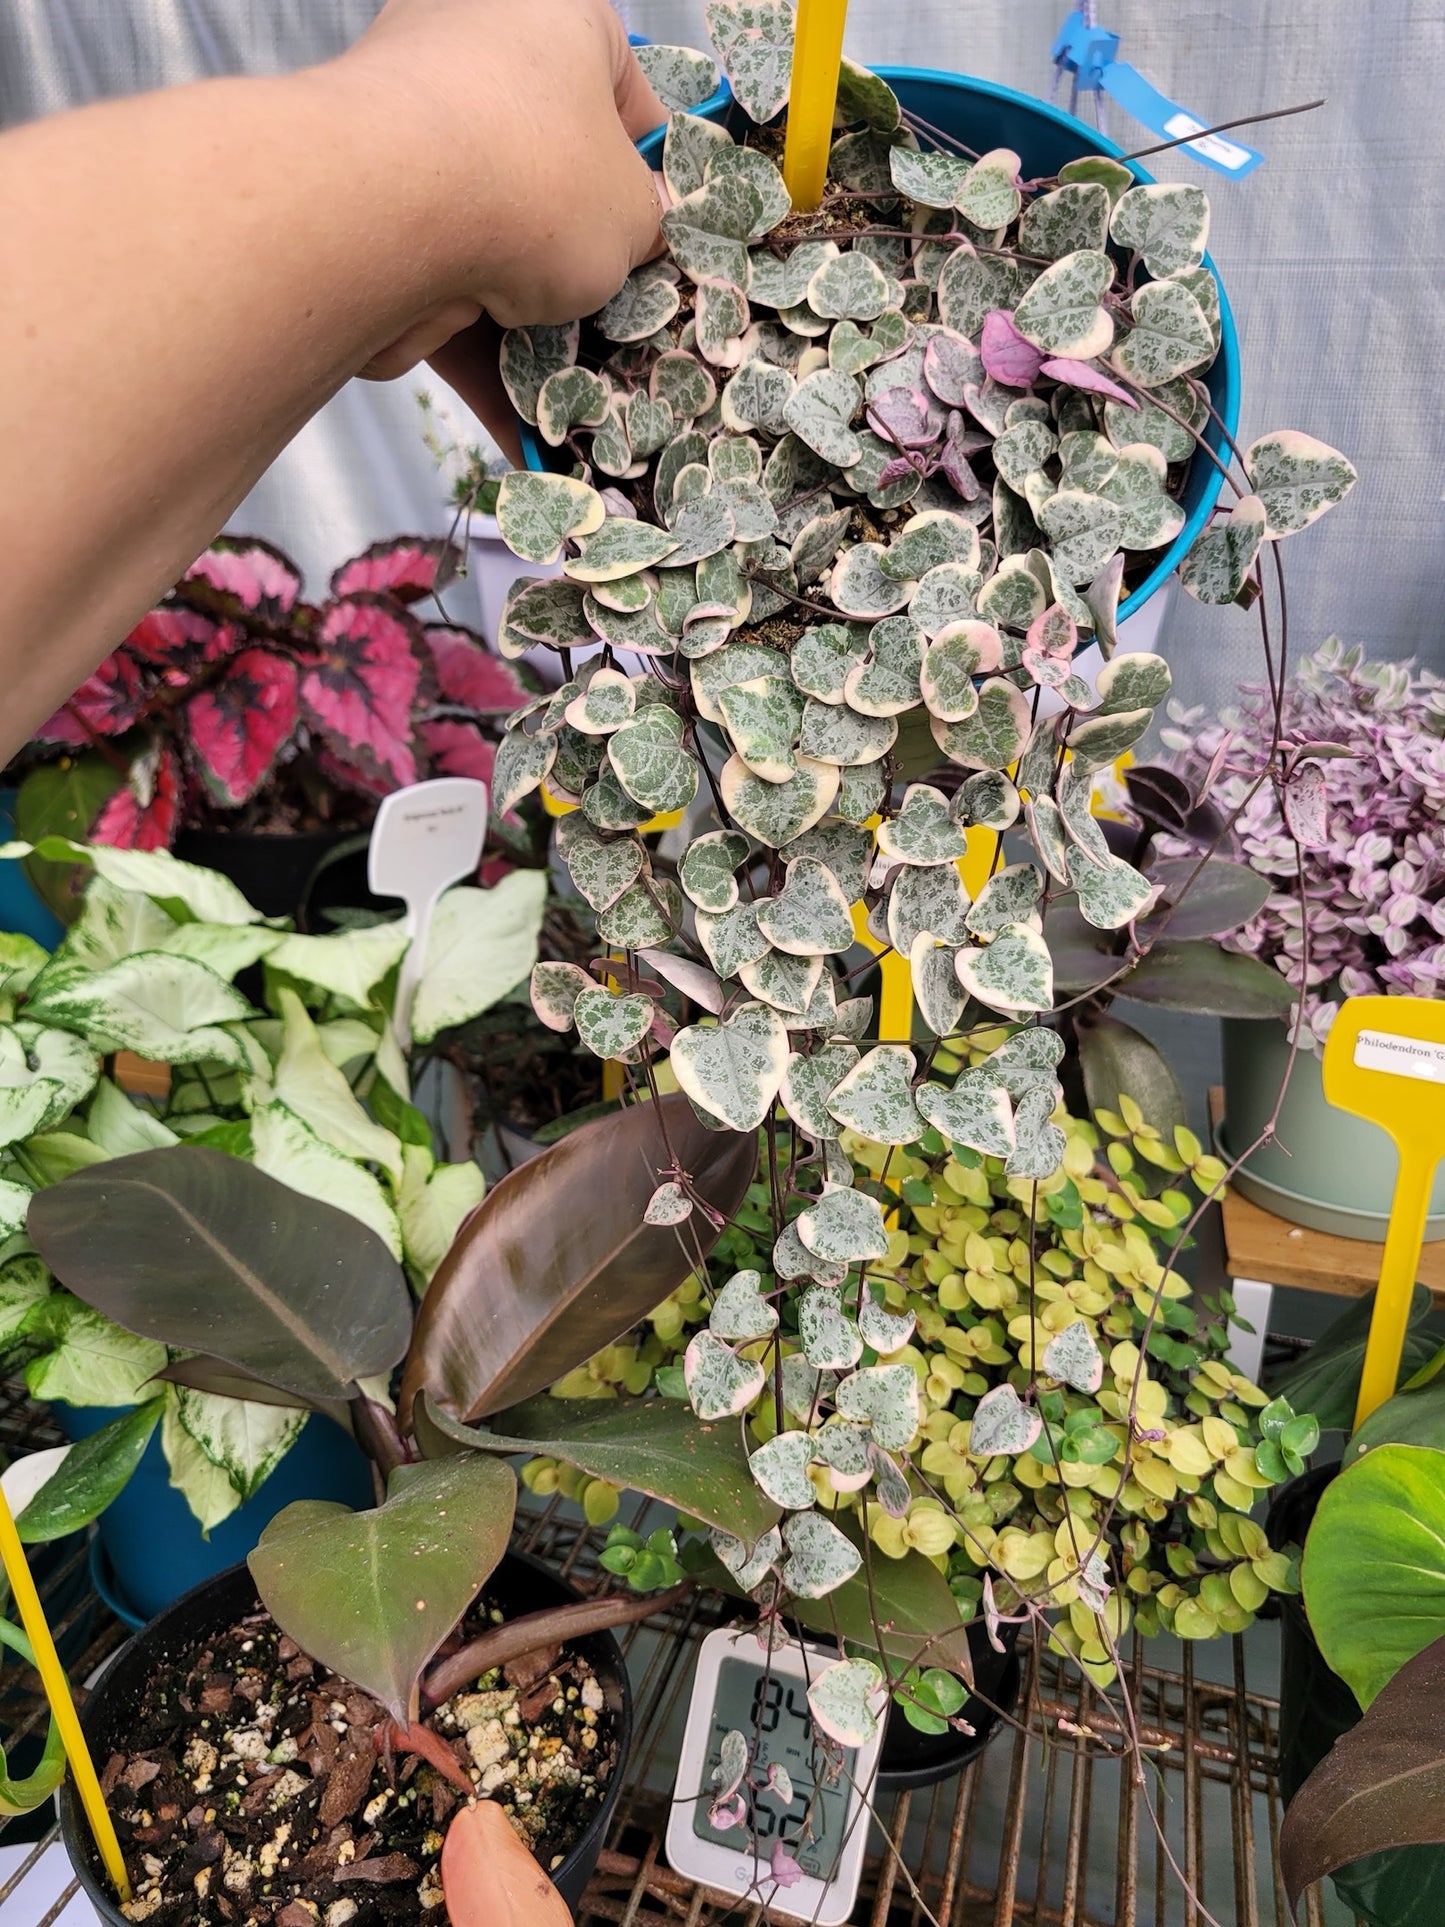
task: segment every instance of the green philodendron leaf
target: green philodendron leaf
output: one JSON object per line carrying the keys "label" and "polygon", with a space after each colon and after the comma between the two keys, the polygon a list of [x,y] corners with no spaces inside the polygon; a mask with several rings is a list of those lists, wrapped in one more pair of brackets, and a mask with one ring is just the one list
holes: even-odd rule
{"label": "green philodendron leaf", "polygon": [[684,1027],[672,1041],[671,1064],[679,1085],[704,1111],[738,1132],[754,1131],[761,1125],[778,1094],[788,1057],[787,1031],[778,1012],[756,1002],[742,1005],[723,1023]]}
{"label": "green philodendron leaf", "polygon": [[1150,274],[1158,279],[1199,266],[1203,259],[1208,236],[1210,212],[1207,196],[1197,187],[1163,182],[1132,186],[1115,202],[1109,231],[1114,241],[1141,256]]}
{"label": "green philodendron leaf", "polygon": [[1148,921],[1148,928],[1161,927],[1167,915],[1167,936],[1174,941],[1221,935],[1237,930],[1262,910],[1271,888],[1268,880],[1246,864],[1212,856],[1201,863],[1197,858],[1167,858],[1152,864],[1149,878],[1163,890],[1160,904]]}
{"label": "green philodendron leaf", "polygon": [[101,1514],[127,1483],[159,1422],[164,1399],[156,1398],[125,1412],[66,1449],[58,1467],[16,1515],[16,1525],[22,1544],[42,1544],[82,1529]]}
{"label": "green philodendron leaf", "polygon": [[[34,845],[54,835],[84,841],[102,808],[121,785],[121,774],[100,754],[79,754],[31,771],[19,785],[14,807],[15,835]],[[65,923],[73,922],[80,910],[80,893],[88,874],[73,862],[57,862],[32,853],[22,860],[26,876],[47,905]]]}
{"label": "green philodendron leaf", "polygon": [[1347,1463],[1381,1445],[1389,1443],[1428,1446],[1445,1451],[1445,1377],[1437,1372],[1428,1377],[1419,1374],[1391,1398],[1378,1407],[1353,1433],[1345,1453]]}
{"label": "green philodendron leaf", "polygon": [[1308,526],[1351,491],[1358,473],[1346,458],[1327,445],[1300,431],[1280,430],[1260,438],[1245,452],[1244,463],[1255,493],[1264,506],[1267,519],[1266,539],[1282,539]]}
{"label": "green philodendron leaf", "polygon": [[[1313,1412],[1322,1428],[1349,1430],[1354,1419],[1366,1342],[1374,1311],[1375,1290],[1353,1303],[1332,1323],[1299,1362],[1272,1384],[1272,1390],[1299,1412]],[[1435,1342],[1423,1327],[1434,1304],[1428,1288],[1418,1283],[1413,1288],[1401,1365],[1402,1381],[1417,1371],[1437,1351]],[[1378,1409],[1384,1413],[1396,1400]]]}
{"label": "green philodendron leaf", "polygon": [[[41,1757],[30,1774],[19,1778],[12,1777],[4,1753],[0,1750],[0,1820],[31,1812],[49,1802],[66,1776],[68,1764],[63,1735],[52,1714]],[[33,1648],[23,1630],[0,1618],[0,1643],[15,1652],[33,1669],[38,1670]]]}
{"label": "green philodendron leaf", "polygon": [[1150,281],[1136,291],[1132,303],[1133,329],[1117,344],[1112,358],[1114,367],[1143,389],[1157,389],[1174,378],[1211,360],[1214,353],[1214,336],[1208,320],[1195,296],[1177,280]]}
{"label": "green philodendron leaf", "polygon": [[496,514],[499,530],[508,547],[522,559],[548,565],[559,561],[565,540],[583,538],[602,528],[607,513],[601,496],[588,485],[567,476],[513,470],[503,477],[498,492]]}
{"label": "green philodendron leaf", "polygon": [[1207,604],[1225,605],[1237,600],[1252,569],[1268,527],[1266,507],[1257,495],[1248,495],[1237,502],[1224,519],[1208,527],[1193,545],[1180,570],[1181,585],[1196,599]]}
{"label": "green philodendron leaf", "polygon": [[1306,1539],[1301,1576],[1311,1628],[1329,1666],[1345,1680],[1366,1709],[1404,1664],[1445,1634],[1445,1453],[1419,1446],[1382,1445],[1348,1466],[1324,1489]]}
{"label": "green philodendron leaf", "polygon": [[1051,355],[1086,361],[1104,353],[1114,340],[1113,324],[1100,302],[1113,281],[1114,269],[1111,259],[1104,252],[1085,248],[1064,256],[1042,272],[1019,300],[1014,310],[1014,326],[1029,342]]}
{"label": "green philodendron leaf", "polygon": [[769,121],[787,101],[792,66],[794,22],[793,9],[782,0],[709,0],[705,10],[706,28],[736,97],[753,121]]}
{"label": "green philodendron leaf", "polygon": [[1211,942],[1177,942],[1167,937],[1154,942],[1146,956],[1118,983],[1118,994],[1164,1008],[1218,1016],[1285,1018],[1292,1004],[1294,994],[1284,976],[1257,958],[1223,950]]}
{"label": "green philodendron leaf", "polygon": [[507,1551],[517,1487],[511,1468],[492,1456],[469,1455],[397,1467],[390,1476],[385,1504],[361,1513],[328,1501],[302,1501],[285,1508],[269,1525],[247,1561],[263,1602],[279,1624],[310,1655],[375,1696],[401,1724],[416,1720],[419,1676]]}

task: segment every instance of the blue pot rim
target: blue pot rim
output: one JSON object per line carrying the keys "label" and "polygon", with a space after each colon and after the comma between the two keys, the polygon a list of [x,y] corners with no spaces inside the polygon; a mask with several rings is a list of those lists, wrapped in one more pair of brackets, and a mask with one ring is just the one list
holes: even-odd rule
{"label": "blue pot rim", "polygon": [[[982,95],[1021,110],[1073,134],[1082,135],[1095,153],[1124,162],[1141,184],[1153,184],[1155,177],[1100,131],[1054,105],[994,82],[928,68],[883,65],[873,70],[886,81],[918,82],[952,87],[965,94]],[[1221,342],[1216,362],[1224,375],[1218,422],[1211,420],[1203,433],[1206,444],[1219,455],[1236,435],[1240,404],[1240,361],[1238,335],[1224,282],[1208,253],[1202,264],[1212,272],[1219,295]],[[1223,487],[1223,474],[1211,462],[1204,489],[1181,530],[1142,583],[1118,606],[1117,621],[1123,622],[1136,613],[1167,583],[1208,523]],[[539,471],[548,467],[543,448],[530,424],[517,422],[527,468]],[[659,165],[665,129],[657,128],[638,142],[639,152],[651,166]],[[721,92],[694,112],[708,118],[720,118],[732,101],[725,81]]]}

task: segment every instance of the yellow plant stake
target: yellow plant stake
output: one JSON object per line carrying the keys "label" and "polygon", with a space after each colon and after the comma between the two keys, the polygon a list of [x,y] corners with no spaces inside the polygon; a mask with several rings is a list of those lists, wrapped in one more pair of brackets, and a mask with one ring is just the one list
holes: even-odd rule
{"label": "yellow plant stake", "polygon": [[131,1889],[120,1848],[70,1692],[9,1506],[0,1488],[0,1554],[23,1625],[34,1652],[51,1711],[62,1738],[72,1774],[100,1856],[122,1903],[131,1900]]}
{"label": "yellow plant stake", "polygon": [[1436,1169],[1445,1150],[1445,1002],[1407,996],[1360,996],[1346,1000],[1327,1038],[1321,1068],[1325,1095],[1332,1105],[1379,1125],[1394,1139],[1399,1156],[1399,1166],[1355,1415],[1356,1428],[1395,1391]]}
{"label": "yellow plant stake", "polygon": [[822,199],[829,158],[848,0],[798,0],[783,166],[784,179],[795,211],[815,210]]}

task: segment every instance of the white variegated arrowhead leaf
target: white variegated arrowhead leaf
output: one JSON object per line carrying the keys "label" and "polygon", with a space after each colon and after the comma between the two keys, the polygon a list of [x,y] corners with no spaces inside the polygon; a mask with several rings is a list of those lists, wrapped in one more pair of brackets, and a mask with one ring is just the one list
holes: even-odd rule
{"label": "white variegated arrowhead leaf", "polygon": [[876,833],[880,854],[899,863],[923,866],[955,862],[968,853],[966,831],[951,815],[947,801],[939,790],[927,785],[913,784],[907,787],[899,814],[883,822]]}
{"label": "white variegated arrowhead leaf", "polygon": [[778,1324],[778,1310],[761,1296],[761,1274],[755,1270],[745,1269],[732,1274],[713,1300],[708,1326],[719,1339],[732,1342],[745,1342],[768,1337]]}
{"label": "white variegated arrowhead leaf", "polygon": [[1035,915],[1043,889],[1043,878],[1035,866],[1027,862],[1005,866],[991,877],[969,911],[966,920],[969,933],[987,939],[995,938],[1008,925],[1023,923]]}
{"label": "white variegated arrowhead leaf", "polygon": [[1195,296],[1177,280],[1150,281],[1136,291],[1132,303],[1133,327],[1116,345],[1112,358],[1114,367],[1141,388],[1154,389],[1213,358],[1214,342],[1211,326]]}
{"label": "white variegated arrowhead leaf", "polygon": [[632,836],[603,839],[579,811],[562,818],[557,829],[557,853],[566,866],[579,893],[595,911],[606,910],[642,874],[647,858],[642,843]]}
{"label": "white variegated arrowhead leaf", "polygon": [[724,980],[735,977],[742,965],[756,961],[768,953],[769,944],[757,926],[756,904],[742,901],[727,911],[714,915],[699,911],[696,920],[697,936],[719,977]]}
{"label": "white variegated arrowhead leaf", "polygon": [[691,843],[679,866],[679,879],[685,893],[699,909],[716,916],[730,909],[737,903],[739,894],[735,872],[748,855],[747,840],[735,831],[705,833]]}
{"label": "white variegated arrowhead leaf", "polygon": [[679,1182],[669,1180],[659,1185],[652,1195],[644,1212],[644,1222],[650,1225],[669,1226],[684,1222],[691,1216],[693,1208],[692,1201]]}
{"label": "white variegated arrowhead leaf", "polygon": [[538,788],[550,770],[557,755],[557,741],[553,736],[527,736],[520,727],[506,732],[497,748],[492,777],[492,805],[497,816],[505,815],[527,796]]}
{"label": "white variegated arrowhead leaf", "polygon": [[740,828],[771,848],[780,848],[825,817],[839,791],[839,767],[797,756],[795,771],[786,782],[768,783],[753,773],[739,755],[729,757],[719,776],[719,788],[728,813]]}
{"label": "white variegated arrowhead leaf", "polygon": [[850,1370],[861,1356],[863,1343],[857,1324],[843,1311],[840,1292],[834,1287],[814,1285],[801,1294],[797,1310],[799,1338],[808,1363],[816,1369]]}
{"label": "white variegated arrowhead leaf", "polygon": [[1058,1097],[1058,1086],[1035,1085],[1023,1092],[1015,1107],[1015,1148],[1004,1166],[1009,1177],[1041,1180],[1052,1176],[1061,1166],[1066,1146],[1065,1133],[1050,1120]]}
{"label": "white variegated arrowhead leaf", "polygon": [[1102,866],[1082,859],[1069,862],[1069,879],[1077,891],[1080,913],[1093,927],[1104,930],[1120,929],[1147,914],[1157,900],[1160,888],[1123,859],[1111,853]]}
{"label": "white variegated arrowhead leaf", "polygon": [[967,1002],[956,975],[956,946],[938,943],[930,932],[924,931],[916,936],[908,954],[914,999],[929,1031],[934,1037],[948,1037],[955,1031]]}
{"label": "white variegated arrowhead leaf", "polygon": [[605,1060],[618,1058],[641,1042],[651,1026],[655,1009],[651,999],[639,993],[617,994],[602,987],[579,992],[573,1014],[581,1041],[597,1056]]}
{"label": "white variegated arrowhead leaf", "polygon": [[694,1333],[684,1356],[684,1381],[693,1410],[701,1420],[715,1420],[735,1416],[749,1408],[767,1381],[762,1364],[741,1359],[707,1329]]}
{"label": "white variegated arrowhead leaf", "polygon": [[921,694],[931,715],[944,723],[959,724],[973,715],[978,707],[978,689],[973,679],[977,676],[986,676],[1002,667],[1004,654],[1002,638],[990,624],[974,619],[952,621],[935,635],[925,652],[920,677]]}
{"label": "white variegated arrowhead leaf", "polygon": [[1085,583],[1093,579],[1121,544],[1124,526],[1124,513],[1115,503],[1102,496],[1075,489],[1060,489],[1041,505],[1038,520],[1051,542],[1051,562],[1061,577],[1070,584]]}
{"label": "white variegated arrowhead leaf", "polygon": [[906,1478],[892,1458],[875,1443],[870,1443],[870,1461],[876,1476],[875,1494],[878,1503],[890,1517],[901,1519],[907,1516],[912,1500],[912,1494]]}
{"label": "white variegated arrowhead leaf", "polygon": [[782,1101],[789,1115],[804,1133],[815,1139],[836,1138],[841,1128],[827,1109],[828,1099],[837,1085],[859,1060],[859,1051],[850,1042],[828,1043],[807,1056],[796,1052],[789,1057],[781,1088]]}
{"label": "white variegated arrowhead leaf", "polygon": [[1158,279],[1197,267],[1203,260],[1208,237],[1210,212],[1208,198],[1199,187],[1178,184],[1154,183],[1137,185],[1125,192],[1114,206],[1109,230],[1115,242],[1141,256],[1150,274]]}
{"label": "white variegated arrowhead leaf", "polygon": [[779,1433],[749,1456],[749,1465],[754,1481],[768,1498],[788,1511],[804,1511],[815,1504],[818,1493],[806,1473],[813,1458],[813,1442],[806,1432],[790,1430]]}
{"label": "white variegated arrowhead leaf", "polygon": [[509,471],[500,483],[495,511],[500,534],[507,545],[520,558],[545,565],[559,561],[565,540],[584,538],[601,529],[607,513],[600,493],[586,484],[567,476],[526,471]]}
{"label": "white variegated arrowhead leaf", "polygon": [[1001,677],[987,679],[979,689],[977,707],[963,722],[949,723],[933,717],[930,724],[934,740],[947,759],[960,767],[1001,772],[1017,760],[1027,742],[1032,723],[1029,701],[1023,691]]}
{"label": "white variegated arrowhead leaf", "polygon": [[767,1004],[787,1018],[796,1019],[801,1027],[803,1014],[808,1010],[822,980],[824,966],[822,957],[795,956],[769,948],[763,957],[740,967],[738,975],[749,994]]}
{"label": "white variegated arrowhead leaf", "polygon": [[842,1747],[861,1748],[874,1738],[887,1698],[887,1684],[879,1667],[869,1660],[845,1659],[826,1668],[808,1688],[808,1706],[819,1728]]}
{"label": "white variegated arrowhead leaf", "polygon": [[721,1563],[727,1568],[742,1591],[749,1592],[758,1586],[783,1556],[783,1543],[780,1529],[774,1526],[751,1549],[741,1540],[714,1528],[709,1533],[709,1544]]}
{"label": "white variegated arrowhead leaf", "polygon": [[806,294],[807,304],[816,315],[828,320],[875,321],[889,304],[889,280],[877,263],[860,250],[855,249],[826,260],[810,279]]}
{"label": "white variegated arrowhead leaf", "polygon": [[784,0],[709,0],[705,10],[706,29],[734,93],[751,120],[761,123],[770,120],[787,101],[793,57],[794,13]]}
{"label": "white variegated arrowhead leaf", "polygon": [[988,1008],[1008,1014],[1048,1010],[1053,1003],[1053,968],[1047,945],[1035,929],[1017,923],[1006,927],[983,949],[959,951],[957,962],[958,976],[966,992]]}
{"label": "white variegated arrowhead leaf", "polygon": [[774,1269],[778,1277],[790,1283],[805,1277],[822,1284],[839,1285],[846,1278],[847,1266],[834,1264],[809,1252],[799,1238],[795,1222],[790,1222],[775,1241],[772,1254]]}
{"label": "white variegated arrowhead leaf", "polygon": [[1001,1082],[981,1067],[960,1071],[951,1089],[929,1083],[922,1084],[916,1095],[917,1106],[924,1119],[951,1141],[988,1156],[1007,1157],[1014,1149],[1015,1137],[1012,1109],[1007,1091]]}
{"label": "white variegated arrowhead leaf", "polygon": [[1268,526],[1266,507],[1257,495],[1249,495],[1237,502],[1225,518],[1212,524],[1196,541],[1179,572],[1183,589],[1205,604],[1225,605],[1237,600],[1253,567]]}
{"label": "white variegated arrowhead leaf", "polygon": [[803,1248],[828,1263],[847,1265],[856,1261],[878,1259],[887,1255],[888,1238],[879,1201],[852,1188],[832,1185],[794,1221]]}
{"label": "white variegated arrowhead leaf", "polygon": [[533,967],[530,982],[530,995],[533,1008],[541,1022],[552,1030],[565,1033],[573,1027],[573,1012],[577,997],[582,992],[593,988],[593,979],[580,967],[572,964],[555,962],[540,962]]}
{"label": "white variegated arrowhead leaf", "polygon": [[[799,383],[783,405],[782,414],[787,426],[805,445],[834,467],[848,468],[858,459],[861,447],[851,425],[863,399],[854,379],[829,368],[822,368]],[[866,257],[851,255],[838,257],[839,262],[861,260]],[[829,262],[821,272],[836,264]]]}
{"label": "white variegated arrowhead leaf", "polygon": [[898,1350],[909,1341],[917,1322],[913,1313],[892,1313],[876,1301],[865,1288],[858,1316],[858,1328],[866,1344],[882,1357]]}
{"label": "white variegated arrowhead leaf", "polygon": [[679,544],[671,533],[632,517],[611,516],[599,528],[581,539],[579,557],[565,561],[564,566],[569,579],[582,582],[605,582],[653,567],[671,554]]}
{"label": "white variegated arrowhead leaf", "polygon": [[1055,261],[1076,250],[1102,251],[1107,239],[1110,214],[1109,196],[1103,185],[1092,182],[1067,183],[1033,200],[1024,211],[1019,226],[1019,251]]}
{"label": "white variegated arrowhead leaf", "polygon": [[1101,251],[1084,249],[1066,255],[1046,269],[1019,299],[1013,315],[1015,329],[1034,345],[1052,355],[1087,361],[1105,352],[1113,341],[1113,324],[1100,302],[1113,281],[1114,267],[1110,257]]}
{"label": "white variegated arrowhead leaf", "polygon": [[920,1416],[919,1381],[910,1364],[904,1362],[872,1366],[855,1372],[840,1382],[834,1391],[834,1407],[841,1416],[868,1424],[877,1443],[887,1450],[905,1451],[917,1430]]}
{"label": "white variegated arrowhead leaf", "polygon": [[902,1044],[876,1045],[836,1087],[828,1099],[829,1112],[841,1123],[876,1143],[899,1144],[911,1142],[922,1135],[924,1126],[914,1105],[911,1086],[916,1067],[912,1051]]}
{"label": "white variegated arrowhead leaf", "polygon": [[851,1542],[837,1527],[815,1510],[792,1513],[781,1528],[788,1555],[780,1571],[784,1586],[798,1598],[821,1598],[853,1577],[861,1565],[861,1555]]}
{"label": "white variegated arrowhead leaf", "polygon": [[1128,444],[1118,450],[1114,471],[1098,490],[1101,495],[1119,508],[1124,519],[1119,541],[1126,550],[1145,551],[1162,547],[1173,541],[1183,527],[1186,518],[1183,508],[1169,496],[1164,487],[1167,469],[1162,453],[1148,443]]}
{"label": "white variegated arrowhead leaf", "polygon": [[1052,1338],[1044,1350],[1041,1363],[1045,1372],[1085,1395],[1099,1391],[1103,1374],[1103,1357],[1088,1324],[1080,1319],[1066,1327]]}
{"label": "white variegated arrowhead leaf", "polygon": [[1042,1421],[1038,1412],[1023,1403],[1012,1385],[1004,1384],[994,1388],[980,1399],[975,1409],[971,1425],[968,1453],[971,1458],[985,1459],[1000,1455],[1015,1457],[1027,1452],[1042,1433]]}
{"label": "white variegated arrowhead leaf", "polygon": [[769,675],[727,685],[718,691],[716,702],[734,750],[753,776],[773,786],[786,784],[798,765],[795,750],[803,714],[803,703],[789,678]]}
{"label": "white variegated arrowhead leaf", "polygon": [[1244,463],[1256,496],[1263,502],[1267,520],[1266,538],[1279,540],[1306,527],[1342,499],[1354,485],[1358,473],[1345,456],[1305,433],[1282,429],[1260,438],[1245,452]]}
{"label": "white variegated arrowhead leaf", "polygon": [[720,145],[707,163],[705,178],[710,181],[730,175],[745,179],[758,196],[761,208],[748,238],[758,240],[791,212],[791,200],[779,168],[756,147]]}
{"label": "white variegated arrowhead leaf", "polygon": [[754,1131],[761,1125],[777,1096],[788,1057],[787,1031],[777,1012],[760,1003],[745,1004],[723,1023],[680,1029],[671,1047],[671,1067],[679,1085],[703,1111],[737,1131]]}
{"label": "white variegated arrowhead leaf", "polygon": [[829,581],[829,594],[834,606],[845,615],[869,622],[903,609],[909,601],[915,586],[911,581],[898,583],[881,572],[880,561],[887,551],[878,543],[858,543],[843,553],[833,567]]}
{"label": "white variegated arrowhead leaf", "polygon": [[955,197],[954,204],[964,218],[980,230],[999,230],[1012,222],[1019,212],[1021,199],[1018,183],[1021,162],[1018,154],[1008,148],[998,148],[985,153],[970,167]]}
{"label": "white variegated arrowhead leaf", "polygon": [[683,741],[683,723],[674,711],[660,704],[649,705],[637,713],[608,737],[607,756],[620,785],[635,802],[655,813],[685,808],[697,793],[698,769],[694,757]]}
{"label": "white variegated arrowhead leaf", "polygon": [[719,148],[732,145],[732,137],[723,126],[690,113],[674,111],[669,121],[664,142],[663,173],[668,192],[674,202],[684,199],[703,185],[707,164]]}

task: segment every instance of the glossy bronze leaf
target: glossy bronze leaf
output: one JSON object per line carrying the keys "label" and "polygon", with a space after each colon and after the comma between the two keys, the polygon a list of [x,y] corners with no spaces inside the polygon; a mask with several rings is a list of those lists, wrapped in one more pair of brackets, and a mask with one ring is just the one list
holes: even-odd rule
{"label": "glossy bronze leaf", "polygon": [[627,1331],[672,1293],[713,1245],[719,1233],[698,1210],[681,1226],[647,1225],[646,1206],[675,1157],[698,1194],[725,1221],[738,1209],[754,1173],[758,1149],[754,1135],[710,1130],[699,1121],[685,1097],[675,1093],[584,1126],[504,1179],[463,1226],[423,1300],[404,1374],[400,1405],[406,1423],[417,1392],[425,1388],[432,1404],[469,1423],[530,1398]]}

